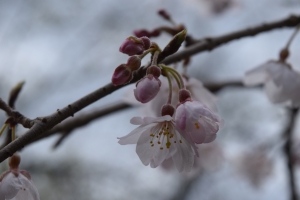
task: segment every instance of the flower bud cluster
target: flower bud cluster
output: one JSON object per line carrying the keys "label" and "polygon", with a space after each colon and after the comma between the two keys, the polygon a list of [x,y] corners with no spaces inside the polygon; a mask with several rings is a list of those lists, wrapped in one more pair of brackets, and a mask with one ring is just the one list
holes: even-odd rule
{"label": "flower bud cluster", "polygon": [[[120,51],[131,56],[128,60],[126,64],[122,64],[116,68],[112,81],[114,85],[121,85],[129,82],[132,78],[132,72],[138,69],[141,64],[141,60],[147,53],[151,53],[151,64],[146,69],[146,75],[138,81],[134,90],[134,95],[137,101],[143,103],[147,103],[154,99],[159,93],[161,86],[161,82],[159,78],[162,75],[168,78],[168,99],[161,109],[161,117],[154,118],[148,117],[143,119],[136,117],[131,120],[132,123],[140,126],[126,136],[120,138],[119,144],[128,144],[137,143],[137,147],[136,151],[142,162],[146,165],[150,164],[152,168],[160,165],[164,159],[171,157],[179,171],[189,171],[194,161],[194,155],[198,156],[196,144],[212,142],[215,138],[222,120],[207,107],[201,103],[193,100],[191,96],[191,92],[186,89],[182,75],[174,69],[162,64],[158,64],[157,61],[176,52],[184,41],[186,36],[186,30],[184,30],[174,36],[174,37],[165,48],[161,51],[157,45],[144,37],[139,38],[131,37],[127,38],[120,48]],[[173,82],[177,83],[178,89],[176,90],[178,98],[177,100],[178,104],[176,109],[172,104]],[[143,39],[149,42],[147,46]],[[149,143],[145,144],[146,140]],[[150,49],[144,50],[148,47]]]}

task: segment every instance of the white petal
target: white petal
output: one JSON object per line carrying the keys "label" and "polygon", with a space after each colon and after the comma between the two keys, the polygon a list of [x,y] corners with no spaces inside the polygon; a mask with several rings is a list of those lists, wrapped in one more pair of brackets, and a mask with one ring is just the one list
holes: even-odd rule
{"label": "white petal", "polygon": [[203,86],[203,85],[199,80],[192,78],[190,78],[186,87],[190,90],[191,94],[193,99],[202,103],[212,110],[215,111],[217,111],[217,109],[216,105],[217,99],[215,95],[213,94]]}
{"label": "white petal", "polygon": [[268,81],[265,85],[264,89],[265,89],[267,95],[270,101],[274,103],[281,103],[287,100],[288,97],[285,95],[284,94],[281,87],[280,88],[276,86],[274,82],[272,81]]}
{"label": "white petal", "polygon": [[1,189],[2,185],[2,182],[0,182],[0,200],[5,200],[5,195],[2,191]]}
{"label": "white petal", "polygon": [[119,139],[118,143],[122,145],[132,144],[136,144],[141,135],[145,130],[149,129],[149,130],[154,126],[156,125],[153,124],[149,124],[151,125],[142,126],[144,125],[140,126],[129,133],[128,135],[118,138]]}
{"label": "white petal", "polygon": [[261,84],[268,80],[269,79],[269,75],[266,70],[267,69],[271,67],[272,67],[273,63],[275,63],[275,61],[270,61],[251,70],[246,72],[245,76],[243,81],[245,85],[247,85],[251,86]]}
{"label": "white petal", "polygon": [[[139,139],[137,143],[136,150],[136,152],[138,155],[143,164],[147,166],[150,162],[153,157],[153,155],[157,152],[155,151],[159,151],[158,145],[156,144],[153,145],[155,146],[151,146],[150,142],[152,138],[150,135],[150,131],[149,130],[145,130],[147,131],[143,132]],[[153,143],[155,143],[154,140]]]}
{"label": "white petal", "polygon": [[17,200],[39,200],[39,194],[37,189],[31,180],[28,180],[24,175],[20,174],[18,178],[22,184],[22,189],[19,191],[17,195],[14,199]]}
{"label": "white petal", "polygon": [[143,123],[143,119],[140,117],[133,117],[130,121],[131,124],[138,125],[142,125]]}
{"label": "white petal", "polygon": [[8,173],[3,179],[2,181],[1,188],[1,193],[5,195],[6,199],[11,199],[16,196],[18,192],[22,187],[22,185],[19,179],[12,173]]}

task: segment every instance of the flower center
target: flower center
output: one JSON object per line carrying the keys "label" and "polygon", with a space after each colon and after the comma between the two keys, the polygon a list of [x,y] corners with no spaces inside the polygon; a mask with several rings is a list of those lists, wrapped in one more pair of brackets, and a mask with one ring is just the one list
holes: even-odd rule
{"label": "flower center", "polygon": [[156,145],[155,144],[156,142],[159,146],[160,144],[160,150],[164,150],[164,146],[169,149],[170,148],[172,143],[182,143],[182,142],[181,138],[178,142],[177,137],[175,133],[174,135],[174,131],[175,131],[171,122],[165,121],[167,122],[159,123],[158,126],[155,126],[150,135],[151,138],[150,143],[150,144],[152,147]]}

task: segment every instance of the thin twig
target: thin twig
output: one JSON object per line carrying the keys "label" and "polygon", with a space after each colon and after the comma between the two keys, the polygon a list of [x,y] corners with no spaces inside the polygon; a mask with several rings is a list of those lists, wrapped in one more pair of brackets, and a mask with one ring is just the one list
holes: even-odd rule
{"label": "thin twig", "polygon": [[283,134],[284,139],[286,139],[286,142],[284,146],[283,151],[286,157],[286,161],[288,172],[288,178],[290,193],[290,199],[293,200],[298,200],[298,196],[297,191],[294,165],[293,160],[293,155],[292,151],[293,145],[293,139],[292,134],[295,126],[297,113],[298,113],[298,108],[294,109],[290,109],[290,121],[287,127],[285,132]]}
{"label": "thin twig", "polygon": [[[85,96],[52,114],[46,117],[38,118],[34,120],[34,125],[25,133],[7,146],[0,150],[0,162],[4,161],[4,160],[39,136],[67,118],[82,109],[122,87],[122,86],[115,87],[111,82],[105,86]],[[168,64],[178,61],[184,58],[206,50],[211,50],[216,47],[233,40],[248,36],[253,36],[259,33],[269,31],[273,29],[287,27],[293,27],[300,23],[300,16],[291,16],[283,20],[267,24],[263,24],[256,27],[250,28],[240,31],[229,34],[219,37],[201,40],[197,43],[188,47],[184,50],[173,55],[168,57],[167,59],[163,58],[159,61]],[[141,78],[145,75],[145,70],[146,69],[142,68],[136,72],[134,78],[131,83],[135,82]],[[7,114],[12,114],[14,113],[4,107],[4,110],[11,112]],[[24,126],[24,122],[20,121]]]}

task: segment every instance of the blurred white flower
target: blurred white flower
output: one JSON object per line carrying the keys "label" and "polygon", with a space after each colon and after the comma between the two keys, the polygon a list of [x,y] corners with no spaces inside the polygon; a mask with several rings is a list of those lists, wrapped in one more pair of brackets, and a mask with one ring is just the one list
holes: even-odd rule
{"label": "blurred white flower", "polygon": [[256,85],[263,84],[267,95],[271,102],[276,103],[286,103],[293,106],[300,106],[300,91],[299,93],[300,85],[300,73],[294,70],[288,63],[281,61],[270,61],[266,63],[247,72],[244,79],[244,84],[250,86]]}
{"label": "blurred white flower", "polygon": [[245,152],[236,159],[234,163],[240,175],[247,179],[253,186],[257,187],[257,188],[261,186],[264,181],[272,174],[274,166],[273,167],[274,163],[270,156],[267,153],[267,149],[260,146],[259,146],[250,151]]}
{"label": "blurred white flower", "polygon": [[9,164],[11,169],[7,171],[2,174],[0,180],[0,200],[39,200],[39,194],[35,186],[31,180],[30,174],[26,171],[17,169],[20,162],[20,158],[18,155],[14,154],[10,159]]}

